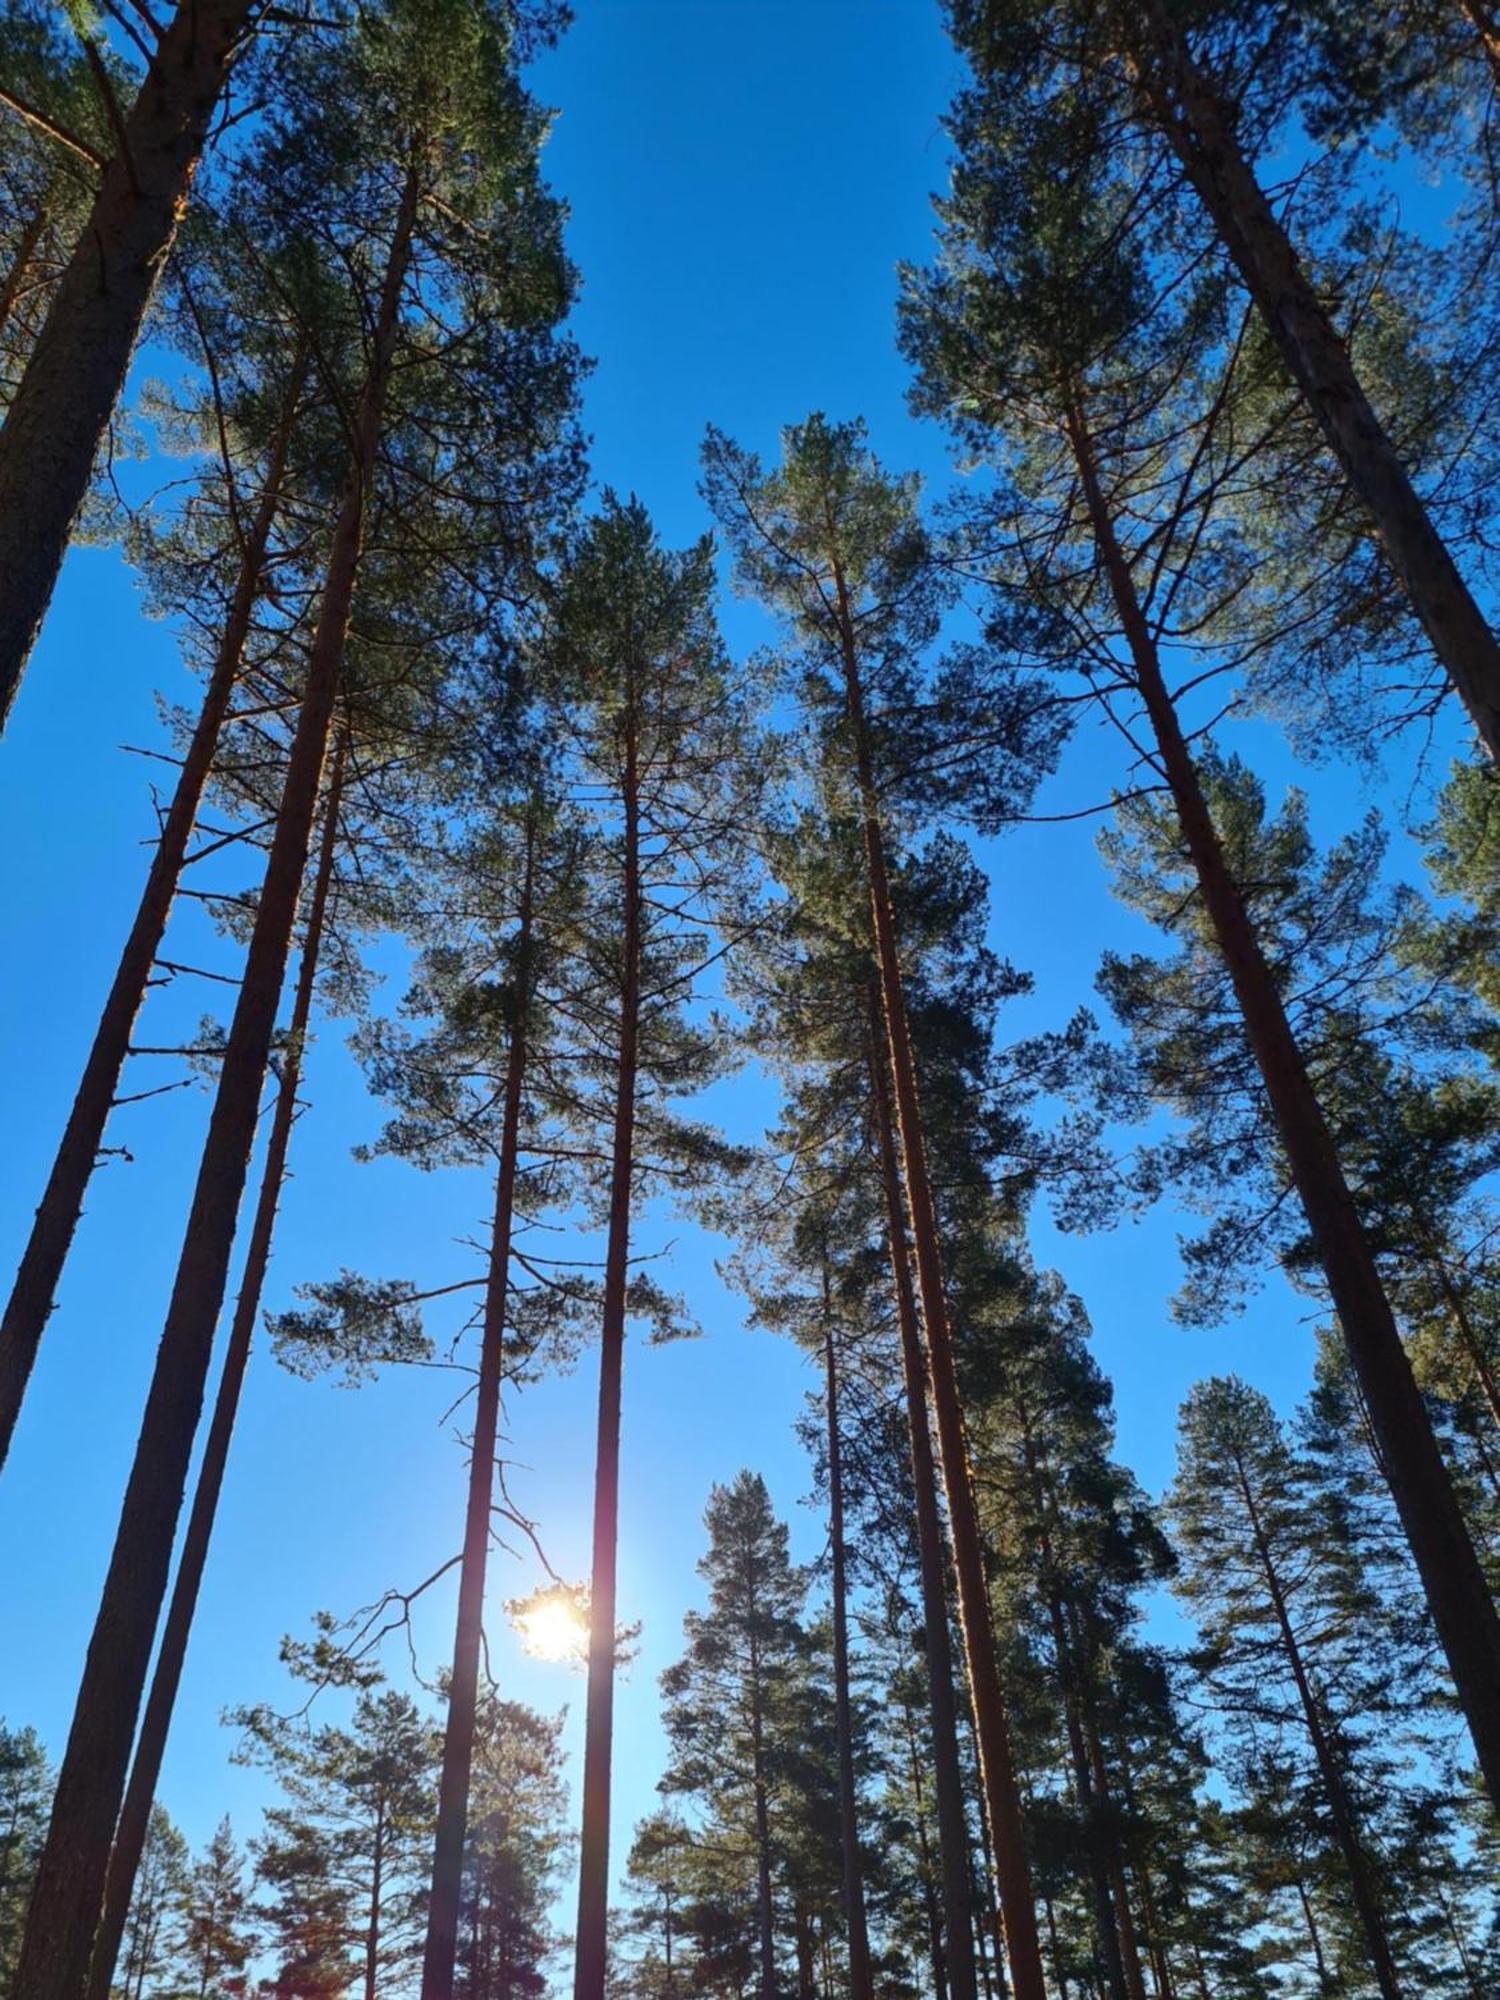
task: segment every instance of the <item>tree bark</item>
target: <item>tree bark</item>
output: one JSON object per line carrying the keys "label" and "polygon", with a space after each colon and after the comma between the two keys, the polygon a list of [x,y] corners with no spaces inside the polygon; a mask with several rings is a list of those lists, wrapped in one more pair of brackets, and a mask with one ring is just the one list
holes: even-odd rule
{"label": "tree bark", "polygon": [[150,979],[241,665],[243,652],[266,569],[271,535],[280,504],[290,440],[306,373],[305,354],[299,353],[270,453],[260,502],[243,544],[235,586],[200,710],[148,873],[137,912],[122,952],[0,1326],[0,1463],[3,1467],[128,1053],[133,1026]]}
{"label": "tree bark", "polygon": [[453,1992],[470,1783],[476,1723],[485,1591],[501,1395],[516,1180],[519,1162],[521,1112],[527,1045],[535,858],[539,830],[534,814],[527,820],[525,869],[518,920],[514,1009],[510,1031],[467,1502],[452,1673],[450,1680],[421,1989],[422,2000],[450,2000]]}
{"label": "tree bark", "polygon": [[337,523],[275,830],[142,1426],[56,1790],[14,1982],[12,2000],[78,2000],[84,1990],[136,1720],[165,1588],[259,1106],[262,1084],[297,910],[352,607],[418,193],[415,162],[406,181],[382,287],[371,366],[358,412],[347,486]]}
{"label": "tree bark", "polygon": [[993,1844],[1014,2000],[1046,2000],[1021,1806],[990,1616],[985,1561],[974,1496],[944,1287],[936,1217],[926,1163],[925,1145],[863,699],[854,629],[841,563],[834,562],[847,705],[861,804],[871,912],[923,1326],[935,1410],[962,1631],[974,1714],[982,1787]]}
{"label": "tree bark", "polygon": [[841,1437],[839,1424],[837,1360],[828,1297],[828,1273],[824,1260],[824,1348],[829,1479],[836,1735],[838,1751],[843,1887],[849,1958],[849,1992],[853,2000],[872,2000],[874,1995],[859,1840],[858,1807],[854,1767],[852,1708],[850,1686]]}
{"label": "tree bark", "polygon": [[616,1597],[621,1399],[632,1202],[640,992],[641,919],[640,840],[638,783],[639,723],[632,691],[627,697],[623,806],[625,823],[621,1005],[608,1230],[601,1330],[601,1361],[597,1435],[579,1893],[575,1970],[575,2000],[603,2000],[607,1962],[608,1864],[616,1626]]}
{"label": "tree bark", "polygon": [[378,1805],[373,1848],[371,1885],[365,1955],[364,2000],[377,2000],[378,1956],[382,1914],[382,1903],[385,1819],[383,1799]]}
{"label": "tree bark", "polygon": [[757,1908],[760,1972],[759,2000],[777,2000],[777,1988],[774,1937],[774,1911],[772,1890],[768,1792],[765,1769],[762,1693],[756,1645],[752,1630],[751,1642],[753,1778],[754,1813],[757,1857]]}
{"label": "tree bark", "polygon": [[948,1980],[953,2000],[977,2000],[972,1901],[969,1883],[969,1833],[964,1797],[940,1512],[927,1401],[928,1389],[911,1274],[877,993],[872,993],[868,1070],[894,1284],[906,1403],[919,1559]]}
{"label": "tree bark", "polygon": [[49,602],[102,439],[123,385],[144,313],[188,200],[192,181],[237,43],[247,30],[255,0],[179,0],[124,123],[123,144],[104,170],[87,222],[70,256],[0,433],[0,729],[4,724]]}
{"label": "tree bark", "polygon": [[285,1056],[238,1297],[186,1531],[109,1861],[101,1920],[94,1944],[87,2000],[109,2000],[117,1958],[146,1837],[220,1499],[244,1379],[259,1313],[289,1149],[337,846],[345,755],[342,744],[332,765]]}
{"label": "tree bark", "polygon": [[1472,27],[1479,41],[1495,90],[1500,93],[1500,25],[1492,9],[1479,0],[1459,0],[1460,9]]}
{"label": "tree bark", "polygon": [[24,287],[28,273],[46,226],[46,199],[39,199],[37,206],[23,229],[0,289],[0,337],[4,336]]}
{"label": "tree bark", "polygon": [[1145,0],[1121,14],[1139,23],[1129,42],[1137,90],[1147,115],[1166,136],[1244,283],[1306,406],[1323,433],[1350,487],[1364,506],[1427,637],[1492,761],[1500,761],[1500,647],[1359,381],[1348,349],[1319,298],[1239,143],[1229,105],[1194,60],[1164,0]]}
{"label": "tree bark", "polygon": [[1272,974],[1220,844],[1099,479],[1083,414],[1075,402],[1066,418],[1097,549],[1110,588],[1206,909],[1233,987],[1290,1170],[1350,1353],[1394,1498],[1471,1733],[1490,1798],[1500,1804],[1500,1625],[1335,1146]]}
{"label": "tree bark", "polygon": [[1305,1727],[1314,1755],[1376,1981],[1383,2000],[1403,2000],[1403,1991],[1393,1960],[1386,1927],[1348,1790],[1293,1627],[1280,1576],[1262,1522],[1261,1513],[1239,1452],[1235,1454],[1237,1479],[1250,1521],[1254,1545],[1273,1610],[1283,1652],[1297,1692]]}

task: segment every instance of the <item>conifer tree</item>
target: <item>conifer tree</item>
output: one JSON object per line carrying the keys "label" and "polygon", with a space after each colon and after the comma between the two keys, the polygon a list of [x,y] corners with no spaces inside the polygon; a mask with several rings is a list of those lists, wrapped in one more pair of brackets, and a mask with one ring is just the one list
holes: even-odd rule
{"label": "conifer tree", "polygon": [[[981,1744],[981,1769],[1006,1921],[1006,1939],[1017,2000],[1042,2000],[1043,1981],[1010,1733],[989,1624],[982,1549],[975,1516],[923,1126],[889,882],[887,818],[914,798],[925,803],[968,778],[973,816],[995,823],[1032,784],[1055,746],[1055,725],[980,657],[963,656],[945,705],[918,703],[921,655],[934,639],[950,587],[938,571],[917,512],[914,482],[889,476],[872,460],[859,425],[836,427],[819,416],[785,433],[783,465],[772,473],[716,432],[708,436],[706,491],[735,556],[739,581],[777,610],[794,636],[804,698],[828,735],[833,766],[861,825],[878,978],[929,1375],[935,1410],[971,1695]],[[959,682],[977,703],[955,728]],[[958,745],[965,735],[978,755],[963,756]],[[899,748],[892,725],[901,715]]]}
{"label": "conifer tree", "polygon": [[1412,1990],[1400,1971],[1393,1910],[1362,1807],[1370,1783],[1359,1775],[1359,1737],[1380,1714],[1382,1699],[1361,1666],[1370,1655],[1373,1606],[1362,1602],[1359,1578],[1342,1574],[1343,1558],[1265,1399],[1231,1378],[1199,1385],[1183,1409],[1180,1465],[1170,1507],[1185,1559],[1181,1590],[1199,1616],[1207,1673],[1238,1728],[1249,1730],[1256,1760],[1271,1750],[1279,1716],[1274,1687],[1281,1686],[1312,1758],[1321,1805],[1341,1857],[1367,1960],[1383,2000]]}
{"label": "conifer tree", "polygon": [[244,1756],[270,1768],[285,1802],[270,1809],[258,1869],[294,1893],[272,1919],[273,1950],[306,1950],[304,1927],[309,1904],[341,1913],[342,1935],[334,1935],[367,2000],[374,2000],[387,1982],[398,1984],[420,1961],[437,1750],[435,1732],[410,1698],[378,1685],[379,1675],[365,1675],[348,1724],[288,1722],[265,1707],[240,1710],[232,1718],[245,1730]]}
{"label": "conifer tree", "polygon": [[975,65],[987,117],[1034,133],[1050,120],[1055,133],[1069,124],[1068,96],[1094,98],[1099,112],[1092,143],[1119,146],[1130,122],[1147,138],[1138,180],[1155,180],[1170,161],[1193,192],[1351,490],[1365,510],[1428,638],[1492,759],[1500,756],[1500,646],[1351,360],[1348,347],[1257,176],[1253,153],[1277,127],[1286,73],[1268,35],[1246,31],[1245,9],[1209,7],[1187,25],[1166,0],[1125,7],[1112,0],[1067,0],[1055,7],[1014,0],[959,0],[948,9],[956,39]]}
{"label": "conifer tree", "polygon": [[122,113],[108,68],[91,36],[84,44],[108,111],[109,151],[97,156],[99,187],[59,280],[0,431],[0,725],[4,725],[41,623],[152,293],[168,255],[229,77],[254,36],[264,7],[258,0],[181,0],[166,23],[132,12],[131,33],[148,65],[129,110]]}
{"label": "conifer tree", "polygon": [[709,1079],[718,1061],[715,1036],[684,1017],[695,971],[709,951],[706,927],[743,877],[742,837],[748,806],[745,697],[730,679],[712,612],[713,567],[706,540],[678,555],[661,548],[642,506],[606,495],[601,511],[581,532],[558,584],[538,651],[540,680],[558,722],[572,785],[596,820],[587,948],[605,984],[593,1007],[593,1047],[576,1063],[559,1112],[600,1135],[599,1152],[608,1159],[599,1400],[590,1592],[590,1636],[575,1990],[579,2000],[601,2000],[606,1966],[610,1773],[615,1662],[620,1416],[626,1322],[639,1281],[631,1277],[631,1228],[638,1186],[649,1178],[712,1170],[723,1151],[711,1135],[674,1117],[669,1100]]}
{"label": "conifer tree", "polygon": [[[923,371],[920,396],[998,457],[1008,480],[995,495],[990,540],[1005,549],[1005,590],[1040,600],[1069,619],[1089,689],[1108,708],[1123,693],[1140,706],[1151,735],[1150,768],[1171,793],[1175,831],[1195,880],[1192,925],[1211,937],[1240,1016],[1235,1032],[1248,1047],[1382,1446],[1384,1461],[1492,1796],[1500,1793],[1500,1625],[1425,1411],[1321,1098],[1293,1026],[1226,827],[1217,823],[1192,739],[1169,681],[1166,648],[1178,629],[1212,675],[1235,645],[1235,542],[1215,510],[1233,459],[1233,403],[1220,368],[1193,360],[1195,339],[1211,344],[1212,302],[1162,303],[1119,223],[1131,200],[1123,181],[1085,153],[1085,171],[1061,184],[1038,148],[1006,160],[986,102],[961,105],[963,160],[946,213],[944,265],[909,289],[906,338]],[[1098,107],[1086,97],[1075,106],[1070,138],[1098,134]],[[1039,516],[1054,527],[1047,561],[1029,560]],[[1143,500],[1143,522],[1131,521],[1132,495]]]}
{"label": "conifer tree", "polygon": [[571,1845],[566,1830],[567,1801],[558,1739],[560,1724],[518,1704],[485,1696],[478,1714],[455,1989],[466,2000],[516,2000],[548,1992],[547,1968],[559,1944],[551,1925],[551,1908]]}
{"label": "conifer tree", "polygon": [[180,1948],[188,1990],[196,2000],[228,2000],[235,1984],[242,1980],[255,1947],[255,1934],[250,1919],[250,1899],[245,1877],[245,1857],[234,1839],[228,1816],[223,1818],[192,1868],[183,1899]]}
{"label": "conifer tree", "polygon": [[26,1908],[44,1833],[52,1780],[47,1758],[33,1730],[14,1730],[0,1723],[0,1979],[8,1981],[14,1971]]}
{"label": "conifer tree", "polygon": [[801,1623],[807,1580],[789,1561],[786,1528],[775,1520],[763,1479],[746,1471],[732,1485],[713,1488],[705,1515],[710,1547],[698,1567],[709,1587],[709,1610],[685,1617],[686,1653],[663,1677],[664,1719],[674,1754],[664,1789],[704,1799],[716,1818],[753,1856],[755,1964],[754,1987],[761,2000],[775,2000],[780,1990],[779,1959],[786,1940],[775,1901],[778,1778],[800,1719],[796,1696],[807,1653],[807,1637]]}
{"label": "conifer tree", "polygon": [[125,1928],[120,1974],[120,1990],[127,2000],[140,2000],[161,1990],[161,1985],[175,1970],[176,1915],[189,1880],[188,1845],[162,1806],[153,1808]]}
{"label": "conifer tree", "polygon": [[[86,1974],[113,1827],[182,1494],[333,717],[387,418],[387,396],[404,331],[419,348],[444,298],[442,249],[457,240],[452,291],[470,297],[480,280],[467,228],[515,222],[518,256],[500,256],[482,295],[498,314],[489,334],[519,391],[498,435],[490,431],[496,471],[476,499],[490,517],[515,513],[509,446],[526,461],[525,502],[543,507],[571,475],[566,447],[554,452],[567,415],[572,371],[548,334],[567,297],[553,211],[535,184],[536,116],[515,84],[507,23],[474,0],[393,0],[390,10],[366,16],[345,47],[341,87],[310,67],[283,98],[247,176],[305,204],[297,225],[318,214],[375,277],[370,344],[351,428],[351,445],[271,846],[141,1436],[66,1753],[18,1976],[24,2000],[77,2000]],[[537,522],[519,519],[505,559],[517,560]],[[401,383],[403,397],[424,379],[416,367]]]}

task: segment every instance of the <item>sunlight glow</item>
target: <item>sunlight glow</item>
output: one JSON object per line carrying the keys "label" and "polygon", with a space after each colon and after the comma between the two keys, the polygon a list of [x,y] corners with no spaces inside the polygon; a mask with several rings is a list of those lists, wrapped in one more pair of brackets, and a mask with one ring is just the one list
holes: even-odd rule
{"label": "sunlight glow", "polygon": [[528,1653],[543,1660],[577,1662],[587,1656],[588,1626],[586,1612],[576,1593],[564,1589],[544,1592],[512,1608],[513,1620]]}

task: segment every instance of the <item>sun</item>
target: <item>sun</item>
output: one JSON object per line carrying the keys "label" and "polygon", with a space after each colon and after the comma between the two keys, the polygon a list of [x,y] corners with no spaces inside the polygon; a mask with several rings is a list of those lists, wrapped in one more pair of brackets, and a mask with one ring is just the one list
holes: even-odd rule
{"label": "sun", "polygon": [[579,1662],[587,1655],[588,1625],[584,1594],[580,1588],[560,1585],[543,1589],[527,1599],[516,1602],[507,1607],[527,1653],[542,1660],[561,1662]]}

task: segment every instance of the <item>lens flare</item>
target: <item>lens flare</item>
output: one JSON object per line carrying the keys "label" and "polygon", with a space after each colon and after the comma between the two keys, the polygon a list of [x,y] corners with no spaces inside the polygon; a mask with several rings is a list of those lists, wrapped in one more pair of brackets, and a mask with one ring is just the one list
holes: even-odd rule
{"label": "lens flare", "polygon": [[561,1662],[578,1662],[586,1656],[588,1641],[587,1615],[581,1592],[564,1587],[541,1591],[531,1598],[510,1606],[511,1617],[527,1653],[539,1659]]}

